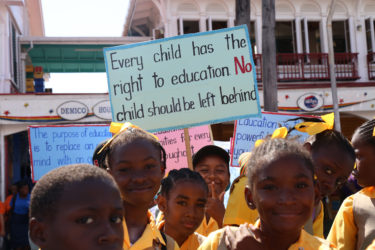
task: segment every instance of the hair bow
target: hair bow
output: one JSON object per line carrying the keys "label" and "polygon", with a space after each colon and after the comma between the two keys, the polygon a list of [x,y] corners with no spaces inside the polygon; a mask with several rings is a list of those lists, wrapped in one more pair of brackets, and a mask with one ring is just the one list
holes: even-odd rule
{"label": "hair bow", "polygon": [[[280,138],[286,138],[286,137],[288,133],[288,129],[285,127],[279,127],[281,128],[277,128],[272,134],[271,139]],[[264,141],[263,139],[259,139],[255,142],[254,146],[255,148],[261,145]]]}
{"label": "hair bow", "polygon": [[310,135],[314,135],[324,131],[327,130],[333,129],[334,123],[334,113],[331,113],[321,116],[322,122],[303,122],[296,125],[295,124],[295,129],[301,132],[304,132],[309,134]]}
{"label": "hair bow", "polygon": [[99,155],[103,150],[107,148],[114,139],[123,132],[131,128],[138,129],[143,131],[154,137],[155,139],[159,141],[158,137],[153,134],[148,132],[133,124],[129,122],[124,123],[120,123],[112,122],[111,123],[109,130],[113,135],[112,138],[109,139],[98,152]]}

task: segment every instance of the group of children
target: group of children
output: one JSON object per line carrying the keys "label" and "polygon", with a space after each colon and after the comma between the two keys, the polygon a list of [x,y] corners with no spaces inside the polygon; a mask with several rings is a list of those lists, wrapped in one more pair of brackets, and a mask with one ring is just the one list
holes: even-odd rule
{"label": "group of children", "polygon": [[[171,170],[165,178],[166,160],[165,151],[155,136],[133,125],[123,124],[109,141],[99,147],[100,165],[105,166],[106,170],[88,165],[65,166],[52,171],[40,179],[32,191],[30,203],[30,238],[42,249],[197,249],[363,249],[370,248],[375,238],[375,119],[357,128],[350,143],[341,133],[328,129],[313,134],[302,144],[293,139],[281,138],[267,138],[242,158],[240,164],[244,166],[240,176],[230,188],[229,154],[217,146],[205,146],[193,156],[193,169]],[[347,198],[342,205],[326,240],[323,235],[323,223],[324,211],[321,199],[329,195],[346,182],[353,169],[359,184],[363,187],[361,191]],[[226,209],[223,200],[224,192],[231,188],[231,195]],[[149,209],[157,203],[160,212],[155,220]]]}

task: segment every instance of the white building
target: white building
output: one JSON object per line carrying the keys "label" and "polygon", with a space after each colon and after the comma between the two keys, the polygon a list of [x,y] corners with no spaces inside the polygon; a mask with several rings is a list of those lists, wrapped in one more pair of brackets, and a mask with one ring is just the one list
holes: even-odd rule
{"label": "white building", "polygon": [[[276,14],[276,27],[275,34],[277,50],[278,93],[279,111],[305,113],[327,112],[332,110],[328,56],[328,44],[326,24],[330,1],[324,0],[275,0]],[[375,1],[371,0],[337,0],[333,20],[333,35],[339,103],[342,119],[343,132],[350,137],[353,129],[364,121],[375,116]],[[156,38],[167,37],[235,26],[235,0],[131,0],[126,21],[124,27],[123,35],[134,36],[152,36]],[[262,43],[262,13],[261,0],[251,0],[250,29],[250,35],[256,67],[259,89],[262,90]],[[222,139],[227,139],[231,133],[231,129],[221,125],[213,128],[214,132],[227,131]],[[260,91],[260,98],[262,103],[262,91]]]}

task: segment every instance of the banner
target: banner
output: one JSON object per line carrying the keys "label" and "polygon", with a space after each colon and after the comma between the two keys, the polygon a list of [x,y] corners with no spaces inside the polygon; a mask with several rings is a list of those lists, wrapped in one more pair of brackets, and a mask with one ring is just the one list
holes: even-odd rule
{"label": "banner", "polygon": [[250,42],[247,27],[244,25],[231,28],[192,34],[135,44],[113,47],[104,49],[105,59],[112,113],[112,122],[130,122],[152,132],[169,130],[233,120],[246,117],[260,117],[260,107]]}
{"label": "banner", "polygon": [[[312,117],[314,116],[299,115],[279,113],[262,112],[262,118],[251,118],[241,119],[236,121],[234,127],[234,132],[231,149],[231,166],[238,166],[238,158],[242,153],[246,152],[250,152],[253,148],[254,144],[258,139],[262,139],[268,135],[273,133],[274,130],[281,126],[287,127],[288,129],[303,121],[302,120],[292,121],[287,120],[302,117]],[[304,133],[294,130],[289,134],[292,136],[297,136],[302,141],[308,137],[308,133]]]}
{"label": "banner", "polygon": [[68,125],[64,126],[30,126],[28,129],[30,149],[30,158],[32,170],[32,177],[33,181],[37,181],[44,175],[50,171],[60,166],[73,164],[84,163],[92,164],[92,157],[94,150],[99,143],[112,136],[107,125]]}

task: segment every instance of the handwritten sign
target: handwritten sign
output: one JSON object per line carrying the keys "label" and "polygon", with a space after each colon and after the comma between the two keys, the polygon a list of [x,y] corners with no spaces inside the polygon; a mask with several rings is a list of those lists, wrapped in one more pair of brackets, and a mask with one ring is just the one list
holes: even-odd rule
{"label": "handwritten sign", "polygon": [[[184,138],[184,132],[183,128],[178,130],[175,130],[163,132],[157,132],[154,134],[158,137],[161,144],[166,150],[167,166],[166,173],[173,169],[188,168],[188,164],[187,160],[186,149]],[[198,127],[189,128],[190,143],[191,149],[192,154],[196,153],[198,150],[207,145],[212,145],[212,139],[210,134],[210,130],[209,126],[200,126]]]}
{"label": "handwritten sign", "polygon": [[[237,120],[235,123],[234,133],[232,142],[231,153],[231,166],[238,166],[238,158],[242,153],[251,151],[256,141],[265,137],[270,134],[281,125],[288,128],[293,127],[298,123],[302,122],[301,120],[293,121],[289,121],[287,120],[297,118],[302,116],[291,114],[274,113],[262,112],[262,118],[249,118]],[[290,133],[291,137],[292,135],[298,136],[301,141],[305,140],[309,136],[305,133],[302,133],[298,131],[294,130]],[[311,115],[306,117],[312,117]]]}
{"label": "handwritten sign", "polygon": [[86,125],[82,126],[76,125],[69,125],[67,126],[30,126],[28,130],[29,136],[30,152],[33,182],[39,180],[43,175],[60,166],[79,163],[92,163],[92,156],[95,148],[99,143],[112,136],[107,125]]}
{"label": "handwritten sign", "polygon": [[154,132],[188,127],[254,116],[259,117],[260,113],[260,108],[250,41],[246,26],[239,26],[232,28],[193,34],[134,44],[108,48],[104,49],[105,59],[112,113],[112,120],[116,122],[131,122],[147,130]]}

